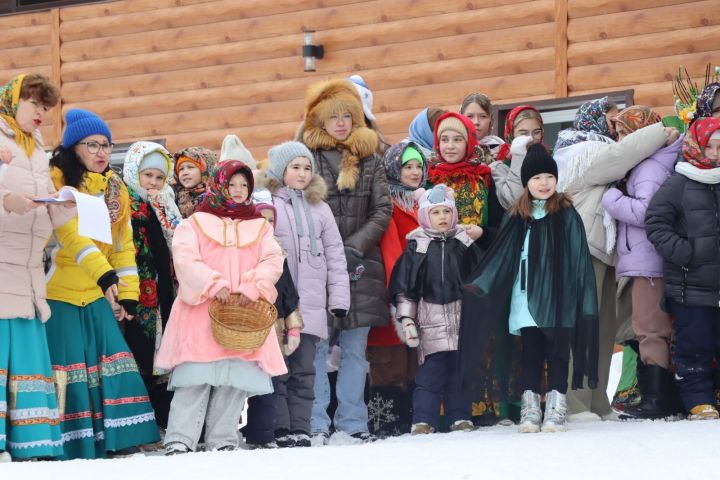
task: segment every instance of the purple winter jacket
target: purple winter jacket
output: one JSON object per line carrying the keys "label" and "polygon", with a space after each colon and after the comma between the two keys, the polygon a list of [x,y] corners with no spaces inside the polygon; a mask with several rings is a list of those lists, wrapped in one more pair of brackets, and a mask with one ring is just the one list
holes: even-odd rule
{"label": "purple winter jacket", "polygon": [[609,188],[602,197],[602,206],[612,218],[616,219],[618,224],[617,247],[618,258],[616,268],[616,277],[636,277],[659,278],[663,277],[663,260],[648,239],[645,230],[645,217],[647,208],[653,196],[664,182],[674,174],[674,168],[683,139],[682,135],[678,140],[671,145],[660,149],[632,169],[627,181],[627,196],[616,188]]}

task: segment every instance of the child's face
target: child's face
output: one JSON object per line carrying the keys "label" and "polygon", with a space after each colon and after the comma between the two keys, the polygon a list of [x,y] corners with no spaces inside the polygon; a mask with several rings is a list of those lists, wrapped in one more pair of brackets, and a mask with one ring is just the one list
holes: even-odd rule
{"label": "child's face", "polygon": [[433,230],[441,232],[446,232],[451,228],[453,215],[452,209],[446,206],[439,206],[430,209],[429,214],[430,224]]}
{"label": "child's face", "polygon": [[708,144],[705,148],[704,153],[706,157],[714,163],[717,164],[720,157],[720,139],[711,139]]}
{"label": "child's face", "polygon": [[289,188],[299,190],[303,190],[308,186],[312,179],[312,166],[310,160],[305,157],[296,157],[287,165],[282,182]]}
{"label": "child's face", "polygon": [[527,186],[532,197],[538,200],[545,200],[551,197],[555,193],[557,181],[556,177],[554,175],[546,173],[542,173],[531,178],[528,182]]}
{"label": "child's face", "polygon": [[522,120],[516,124],[513,130],[513,134],[514,138],[524,135],[533,137],[532,144],[541,143],[543,136],[543,130],[539,121],[534,118],[528,118]]}
{"label": "child's face", "polygon": [[49,108],[43,105],[32,97],[27,99],[19,99],[18,106],[15,116],[16,121],[22,130],[26,133],[31,133],[40,127]]}
{"label": "child's face", "polygon": [[261,214],[270,224],[274,228],[275,219],[273,210],[269,208],[266,208],[260,212]]}
{"label": "child's face", "polygon": [[344,141],[350,135],[353,124],[352,115],[348,112],[338,112],[331,115],[332,116],[323,122],[323,129],[334,138],[340,141]]}
{"label": "child's face", "polygon": [[244,202],[248,199],[249,193],[248,183],[244,175],[237,173],[232,176],[228,185],[228,194],[231,198],[233,202],[240,204]]}
{"label": "child's face", "polygon": [[195,187],[200,184],[202,176],[201,170],[195,165],[188,161],[183,162],[178,169],[178,177],[181,185],[185,188],[190,189]]}
{"label": "child's face", "polygon": [[457,163],[463,160],[466,154],[467,143],[461,134],[452,130],[446,130],[440,135],[439,142],[440,154],[445,161],[450,164]]}
{"label": "child's face", "polygon": [[164,186],[166,178],[165,174],[159,169],[152,168],[143,170],[139,174],[139,185],[150,194],[159,192]]}
{"label": "child's face", "polygon": [[418,160],[409,160],[402,166],[400,178],[401,183],[406,186],[412,188],[418,188],[422,180],[423,174],[422,166]]}
{"label": "child's face", "polygon": [[466,116],[472,121],[475,126],[478,139],[479,140],[488,135],[491,127],[491,115],[483,109],[478,103],[470,103],[466,108],[464,114]]}

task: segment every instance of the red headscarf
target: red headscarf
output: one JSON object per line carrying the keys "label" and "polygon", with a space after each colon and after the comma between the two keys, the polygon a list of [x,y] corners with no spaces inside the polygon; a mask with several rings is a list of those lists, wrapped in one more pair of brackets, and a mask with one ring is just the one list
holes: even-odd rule
{"label": "red headscarf", "polygon": [[696,167],[702,169],[708,169],[720,167],[720,160],[711,160],[705,156],[705,150],[713,133],[720,129],[720,118],[701,118],[692,123],[684,139],[682,146],[682,154],[684,159]]}
{"label": "red headscarf", "polygon": [[[443,182],[446,176],[452,174],[459,174],[474,177],[485,176],[486,186],[489,180],[490,168],[476,158],[473,158],[473,153],[478,143],[475,126],[471,120],[464,115],[453,112],[449,112],[440,116],[435,123],[434,134],[434,147],[437,154],[437,161],[430,165],[428,173],[430,182],[434,184]],[[464,126],[467,134],[467,143],[465,156],[462,161],[452,164],[445,161],[440,153],[438,129],[443,120],[450,117],[454,117],[460,120]]]}
{"label": "red headscarf", "polygon": [[[254,181],[251,169],[240,160],[226,160],[216,165],[212,171],[208,185],[208,189],[196,211],[210,213],[217,216],[240,220],[246,220],[263,217],[256,209],[251,199],[254,186]],[[242,174],[246,178],[248,185],[248,198],[242,203],[236,203],[229,197],[228,186],[232,177],[238,173]]]}
{"label": "red headscarf", "polygon": [[500,161],[510,160],[511,157],[510,152],[511,145],[514,138],[513,132],[515,120],[520,113],[525,110],[531,110],[537,112],[540,119],[540,125],[543,130],[543,138],[541,138],[541,143],[544,138],[544,127],[542,117],[537,109],[528,105],[522,105],[514,108],[508,113],[505,120],[504,135],[504,139],[506,143],[501,146],[498,152],[497,160]]}

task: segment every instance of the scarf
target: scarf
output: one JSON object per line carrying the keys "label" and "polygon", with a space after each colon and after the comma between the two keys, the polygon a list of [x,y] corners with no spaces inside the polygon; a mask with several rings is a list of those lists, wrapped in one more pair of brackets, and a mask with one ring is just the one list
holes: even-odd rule
{"label": "scarf", "polygon": [[537,109],[528,105],[522,105],[514,108],[508,113],[505,120],[504,135],[505,143],[500,146],[497,153],[496,158],[499,161],[507,161],[511,160],[510,148],[513,140],[514,140],[514,124],[519,114],[525,110],[532,110],[539,114],[541,127],[543,130],[543,137],[540,142],[542,142],[544,138],[544,126],[542,117]]}
{"label": "scarf", "polygon": [[697,167],[688,162],[678,162],[675,167],[676,172],[692,180],[709,185],[715,185],[720,183],[720,168],[714,168],[706,169]]}
{"label": "scarf", "polygon": [[563,130],[559,133],[554,150],[567,147],[580,142],[591,141],[607,143],[613,143],[612,135],[607,124],[606,114],[610,107],[608,96],[602,98],[586,102],[581,105],[576,113],[572,128]]}
{"label": "scarf", "polygon": [[[320,256],[318,249],[314,223],[308,203],[304,197],[303,192],[286,187],[290,198],[293,209],[297,234],[299,239],[304,236],[302,213],[304,213],[308,228],[308,234],[310,242],[310,247],[311,255],[316,257]],[[302,253],[298,250],[298,257]]]}
{"label": "scarf", "polygon": [[[247,220],[264,217],[256,210],[251,198],[254,187],[253,174],[249,167],[239,160],[227,160],[214,167],[211,173],[206,193],[195,211],[209,213],[219,217],[228,218],[235,220]],[[248,184],[248,198],[241,204],[234,202],[228,194],[228,185],[232,176],[239,172],[244,175]]]}
{"label": "scarf", "polygon": [[433,127],[429,125],[428,112],[429,108],[425,108],[413,118],[409,126],[409,139],[413,142],[427,149],[432,149],[434,140],[433,133]]}
{"label": "scarf", "polygon": [[696,118],[712,117],[712,108],[714,99],[716,95],[720,94],[720,82],[715,82],[707,85],[697,97],[696,102]]}
{"label": "scarf", "polygon": [[25,153],[29,159],[36,147],[36,141],[33,135],[22,130],[15,117],[20,99],[22,84],[26,74],[20,74],[12,79],[4,86],[0,90],[0,117],[5,120],[8,126],[15,133],[15,140]]}
{"label": "scarf", "polygon": [[618,134],[627,135],[635,131],[645,127],[662,121],[661,116],[648,107],[642,106],[631,106],[623,110],[616,116],[614,121],[616,126],[616,130]]}
{"label": "scarf", "polygon": [[424,186],[427,181],[428,173],[428,160],[425,156],[420,146],[411,141],[404,141],[389,148],[383,158],[384,167],[389,187],[390,195],[395,205],[399,206],[403,210],[410,213],[414,212],[417,205],[414,197],[414,193],[419,187],[411,187],[402,183],[400,179],[403,166],[402,161],[402,155],[408,147],[414,147],[423,157],[423,175],[419,186]]}
{"label": "scarf", "polygon": [[705,156],[705,150],[713,133],[720,129],[720,118],[701,118],[692,123],[683,141],[681,149],[682,155],[685,160],[694,166],[700,169],[713,169],[720,166],[720,160],[711,160]]}
{"label": "scarf", "polygon": [[[217,163],[217,158],[214,152],[203,147],[187,147],[174,154],[175,163],[174,186],[176,201],[180,212],[183,218],[189,217],[195,210],[197,206],[202,201],[202,197],[206,192],[209,175],[211,171]],[[183,187],[179,180],[177,169],[183,158],[197,166],[201,172],[201,180],[199,184],[191,188],[187,188]]]}

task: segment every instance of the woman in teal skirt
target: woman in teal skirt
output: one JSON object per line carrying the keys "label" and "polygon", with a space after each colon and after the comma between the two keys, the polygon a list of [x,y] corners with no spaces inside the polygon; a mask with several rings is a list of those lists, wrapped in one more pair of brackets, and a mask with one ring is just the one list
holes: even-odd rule
{"label": "woman in teal skirt", "polygon": [[42,140],[37,129],[42,122],[46,111],[59,101],[59,91],[43,75],[21,74],[0,89],[0,462],[23,459],[56,457],[63,454],[59,415],[44,323],[49,317],[42,260],[43,248],[54,229],[74,216],[74,209],[33,202],[33,198],[52,196],[55,191],[49,178],[47,157],[42,149]]}
{"label": "woman in teal skirt", "polygon": [[90,111],[71,109],[66,114],[66,126],[61,145],[53,152],[51,176],[56,188],[70,186],[91,195],[104,197],[111,219],[112,245],[96,242],[78,234],[77,218],[55,231],[56,245],[52,251],[47,290],[52,315],[46,326],[49,349],[56,382],[64,444],[64,458],[100,458],[137,451],[137,446],[159,441],[159,433],[148,395],[136,363],[118,325],[118,321],[133,321],[139,296],[139,285],[130,219],[130,207],[128,191],[120,178],[109,167],[109,158],[113,147],[111,133],[104,121]]}

